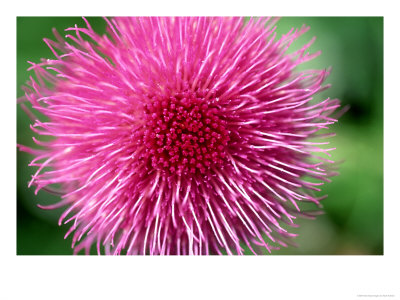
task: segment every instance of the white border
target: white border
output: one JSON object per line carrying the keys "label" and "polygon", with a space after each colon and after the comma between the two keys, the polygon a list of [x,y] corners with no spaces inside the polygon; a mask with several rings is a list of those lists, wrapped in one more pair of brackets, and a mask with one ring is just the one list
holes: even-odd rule
{"label": "white border", "polygon": [[[129,2],[125,5],[116,1],[30,1],[6,2],[12,6],[1,19],[1,78],[2,94],[1,143],[2,147],[1,198],[1,264],[0,299],[121,299],[125,297],[133,299],[363,299],[358,294],[377,294],[396,295],[392,299],[399,299],[397,259],[399,250],[397,214],[400,200],[396,190],[399,166],[398,149],[399,125],[397,121],[399,111],[399,98],[397,89],[399,77],[399,36],[395,2],[357,1],[236,1],[151,1]],[[385,121],[384,169],[385,173],[384,242],[384,256],[294,256],[234,257],[162,258],[134,257],[16,257],[15,149],[16,133],[15,127],[16,121],[15,92],[16,16],[45,15],[74,15],[78,14],[91,16],[98,15],[264,15],[307,16],[384,16],[384,30],[385,44],[384,49],[385,101],[384,105]]]}

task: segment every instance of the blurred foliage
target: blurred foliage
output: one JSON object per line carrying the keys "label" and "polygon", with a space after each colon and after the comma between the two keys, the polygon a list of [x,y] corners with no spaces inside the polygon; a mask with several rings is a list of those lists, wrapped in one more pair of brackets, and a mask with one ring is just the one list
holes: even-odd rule
{"label": "blurred foliage", "polygon": [[[310,48],[311,53],[322,49],[322,54],[313,60],[304,64],[300,68],[333,68],[326,82],[332,84],[331,88],[323,92],[319,97],[339,98],[344,105],[351,105],[350,110],[332,128],[338,135],[330,140],[332,145],[338,149],[332,152],[334,160],[343,161],[340,165],[340,176],[334,177],[331,183],[324,185],[323,192],[329,195],[323,202],[325,214],[314,220],[297,220],[300,227],[291,230],[300,235],[294,241],[299,245],[272,252],[277,255],[290,254],[383,254],[383,18],[377,17],[285,17],[277,23],[277,37],[287,32],[292,28],[299,28],[305,23],[311,29],[290,47],[296,49],[310,40],[314,36],[318,37]],[[35,169],[27,166],[31,158],[28,154],[17,151],[17,254],[23,255],[52,254],[72,254],[71,246],[71,237],[64,241],[63,237],[69,226],[57,227],[57,220],[62,210],[46,211],[40,209],[35,205],[55,203],[58,198],[41,191],[34,196],[34,188],[27,189],[27,183]],[[24,95],[20,87],[33,75],[25,70],[31,65],[26,61],[39,62],[41,58],[51,58],[54,56],[42,40],[44,37],[53,38],[52,27],[62,33],[65,28],[85,25],[82,19],[77,17],[17,17],[17,97]],[[30,121],[20,107],[17,107],[17,144],[33,145],[31,132],[29,128]],[[100,33],[105,31],[105,22],[100,18],[88,18],[93,28]]]}

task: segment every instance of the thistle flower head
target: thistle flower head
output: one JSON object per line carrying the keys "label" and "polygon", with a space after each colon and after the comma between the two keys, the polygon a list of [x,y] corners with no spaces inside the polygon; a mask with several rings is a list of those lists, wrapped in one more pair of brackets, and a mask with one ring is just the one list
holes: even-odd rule
{"label": "thistle flower head", "polygon": [[330,136],[318,132],[337,121],[330,116],[339,106],[339,100],[312,101],[314,95],[324,89],[323,82],[328,74],[326,70],[295,71],[298,65],[317,56],[306,52],[312,41],[296,52],[286,53],[291,43],[309,28],[304,27],[277,38],[275,32],[276,19],[262,18],[245,21],[241,18],[119,18],[107,19],[107,35],[96,34],[87,21],[87,28],[68,28],[65,40],[55,31],[56,41],[44,39],[56,58],[31,64],[37,79],[31,78],[25,97],[32,104],[32,108],[47,117],[46,121],[35,120],[32,130],[39,135],[52,137],[51,141],[34,140],[41,149],[19,148],[35,155],[31,165],[39,167],[29,184],[52,192],[56,183],[62,199],[59,203],[42,208],[68,207],[60,219],[60,223],[70,223],[74,251],[89,250],[94,243],[99,253],[114,254],[204,254],[215,253],[242,254],[244,244],[256,253],[286,245],[294,235],[287,231],[298,215],[308,216],[299,209],[298,202],[320,202],[313,192],[333,174],[327,165],[334,162],[318,155],[331,151],[307,140],[311,138]]}

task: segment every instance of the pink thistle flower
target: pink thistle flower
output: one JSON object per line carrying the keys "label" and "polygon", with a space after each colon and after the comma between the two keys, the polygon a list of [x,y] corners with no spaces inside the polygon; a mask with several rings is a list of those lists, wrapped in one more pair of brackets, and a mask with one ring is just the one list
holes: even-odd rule
{"label": "pink thistle flower", "polygon": [[41,150],[20,146],[21,150],[36,155],[30,165],[39,167],[28,185],[36,185],[36,193],[41,189],[60,194],[62,199],[58,204],[40,207],[47,209],[69,206],[60,218],[59,225],[69,223],[75,252],[85,249],[87,254],[95,243],[98,253],[115,254],[187,255],[222,254],[243,254],[245,244],[255,254],[287,245],[295,234],[289,233],[286,228],[294,225],[295,216],[312,217],[313,213],[301,212],[298,202],[312,202],[319,205],[320,199],[312,193],[335,172],[328,166],[334,162],[318,154],[328,154],[332,149],[321,148],[326,142],[318,143],[307,141],[312,138],[325,138],[333,135],[319,132],[337,121],[331,115],[340,105],[338,99],[316,102],[313,96],[327,87],[322,84],[329,72],[325,70],[295,71],[298,65],[319,55],[306,52],[312,41],[293,53],[286,53],[291,43],[309,29],[292,30],[278,40],[274,31],[276,19],[265,18],[251,19],[247,23],[241,18],[120,18],[106,19],[108,35],[99,36],[85,19],[88,28],[67,28],[66,41],[55,31],[56,41],[44,40],[56,57],[31,66],[37,79],[31,78],[25,96],[35,110],[48,118],[46,122],[38,120],[31,111],[22,106],[35,121],[31,129],[39,135],[53,137],[51,141],[34,140]]}

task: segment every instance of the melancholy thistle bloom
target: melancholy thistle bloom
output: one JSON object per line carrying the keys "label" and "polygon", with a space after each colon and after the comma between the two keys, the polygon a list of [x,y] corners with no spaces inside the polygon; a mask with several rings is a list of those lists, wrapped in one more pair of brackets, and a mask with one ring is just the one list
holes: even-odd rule
{"label": "melancholy thistle bloom", "polygon": [[307,31],[307,27],[291,31],[279,39],[274,34],[276,19],[263,18],[251,19],[218,17],[180,18],[107,18],[107,35],[97,35],[86,20],[87,28],[68,28],[65,40],[55,31],[56,41],[44,39],[56,58],[32,64],[37,79],[31,78],[23,100],[29,101],[34,109],[48,118],[40,122],[24,104],[22,108],[36,121],[31,128],[37,135],[53,137],[50,141],[33,140],[41,149],[34,149],[19,145],[20,149],[35,155],[30,165],[39,167],[29,184],[61,195],[61,202],[43,208],[67,207],[58,224],[69,223],[75,252],[85,249],[87,254],[95,243],[99,254],[162,254],[166,255],[243,254],[245,244],[255,254],[287,245],[295,234],[287,232],[296,216],[312,216],[312,213],[301,212],[297,202],[313,202],[318,205],[320,200],[313,192],[333,175],[332,161],[318,154],[329,154],[330,149],[320,148],[322,143],[309,142],[309,138],[326,138],[333,134],[319,132],[337,121],[331,115],[340,105],[338,99],[316,102],[313,96],[327,87],[322,84],[328,74],[326,70],[295,71],[298,65],[319,55],[306,52],[312,41],[297,51],[288,54],[288,48],[294,40]]}

